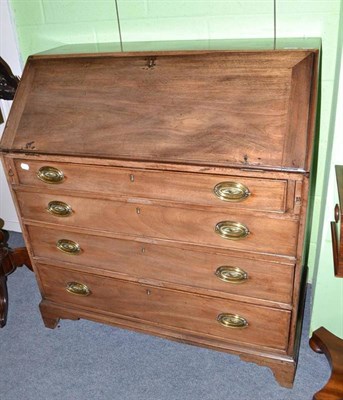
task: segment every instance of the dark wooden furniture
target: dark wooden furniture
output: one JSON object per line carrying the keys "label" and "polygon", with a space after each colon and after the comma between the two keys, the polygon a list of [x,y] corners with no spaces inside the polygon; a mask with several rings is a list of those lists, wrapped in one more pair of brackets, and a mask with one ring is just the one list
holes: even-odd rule
{"label": "dark wooden furniture", "polygon": [[[331,368],[331,375],[329,380],[325,386],[312,398],[315,400],[343,400],[343,340],[334,335],[323,327],[321,327],[314,332],[310,340],[310,346],[315,352],[324,353],[330,364]],[[332,244],[334,267],[335,277],[343,277],[343,244],[342,227],[343,189],[343,166],[336,166],[336,174],[339,199],[339,204],[336,204],[334,211],[334,220],[331,224]]]}
{"label": "dark wooden furniture", "polygon": [[303,245],[316,107],[318,50],[311,48],[294,50],[145,52],[32,56],[27,63],[1,145],[4,165],[23,226],[23,231],[43,298],[40,307],[46,327],[54,328],[60,318],[86,318],[240,355],[243,359],[270,366],[281,385],[292,386],[296,367],[306,269],[302,263]]}
{"label": "dark wooden furniture", "polygon": [[9,100],[13,100],[19,81],[18,77],[14,76],[9,66],[5,61],[5,60],[0,57],[0,99]]}
{"label": "dark wooden furniture", "polygon": [[16,268],[25,265],[32,270],[31,262],[26,248],[25,247],[13,249],[9,247],[7,242],[9,237],[8,232],[2,229],[3,225],[3,221],[0,218],[0,328],[2,328],[6,325],[8,310],[8,301],[7,280],[7,276],[13,272],[14,272]]}
{"label": "dark wooden furniture", "polygon": [[334,335],[323,327],[321,327],[314,332],[310,340],[310,345],[313,350],[318,353],[324,353],[331,367],[331,375],[329,380],[325,386],[318,392],[314,395],[313,400],[343,400],[343,340]]}
{"label": "dark wooden furniture", "polygon": [[[8,240],[8,232],[2,230],[4,223],[0,218],[0,328],[4,327],[6,323],[8,311],[8,301],[7,280],[7,276],[15,270],[16,268],[25,264],[31,269],[32,269],[31,263],[26,248],[18,248],[14,250],[9,247],[7,242]],[[14,76],[8,64],[0,56],[0,99],[8,100],[12,100],[13,98],[19,82],[19,77]],[[0,110],[0,123],[3,122]]]}
{"label": "dark wooden furniture", "polygon": [[339,204],[336,204],[334,212],[334,221],[331,222],[332,248],[333,252],[334,264],[335,275],[338,277],[343,277],[343,227],[342,223],[343,205],[343,166],[336,166],[336,174],[338,190],[339,200]]}

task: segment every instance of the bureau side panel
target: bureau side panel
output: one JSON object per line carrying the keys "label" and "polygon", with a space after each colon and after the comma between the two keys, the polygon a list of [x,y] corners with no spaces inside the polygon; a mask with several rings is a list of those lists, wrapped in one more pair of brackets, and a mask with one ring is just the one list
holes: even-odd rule
{"label": "bureau side panel", "polygon": [[307,269],[307,265],[303,265],[304,259],[303,260],[304,254],[309,249],[304,249],[305,236],[306,230],[306,221],[308,213],[309,182],[309,177],[304,175],[302,185],[298,185],[298,193],[301,194],[301,206],[300,211],[299,232],[297,246],[297,261],[295,269],[293,293],[293,309],[290,329],[288,353],[297,359],[299,349],[304,307],[306,289]]}

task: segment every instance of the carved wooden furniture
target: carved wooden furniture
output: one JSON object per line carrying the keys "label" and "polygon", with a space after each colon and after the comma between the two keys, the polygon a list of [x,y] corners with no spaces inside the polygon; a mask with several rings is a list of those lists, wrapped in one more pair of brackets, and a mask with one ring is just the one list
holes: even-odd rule
{"label": "carved wooden furniture", "polygon": [[313,400],[343,400],[343,340],[334,335],[323,327],[321,327],[314,332],[310,340],[310,345],[313,350],[318,353],[324,353],[331,367],[331,375],[329,380],[325,386],[318,392],[314,395]]}
{"label": "carved wooden furniture", "polygon": [[[7,276],[15,270],[16,268],[25,264],[31,269],[32,269],[28,253],[26,248],[11,249],[8,245],[8,232],[2,230],[4,223],[0,218],[0,328],[4,327],[6,323],[8,310]],[[19,82],[19,77],[14,76],[8,64],[0,57],[0,99],[8,100],[12,100],[13,98]],[[0,123],[4,122],[2,118],[1,109],[0,112]]]}
{"label": "carved wooden furniture", "polygon": [[336,166],[336,174],[338,190],[339,200],[339,204],[336,204],[334,212],[334,219],[336,220],[331,222],[332,248],[333,252],[334,264],[335,275],[338,277],[343,277],[343,227],[342,223],[343,205],[343,166]]}
{"label": "carved wooden furniture", "polygon": [[8,100],[12,100],[13,98],[19,82],[19,78],[13,75],[13,74],[10,67],[9,66],[5,61],[5,60],[0,57],[0,99]]}
{"label": "carved wooden furniture", "polygon": [[[334,335],[323,327],[321,327],[314,332],[310,340],[310,346],[315,352],[324,353],[330,364],[331,368],[331,375],[329,380],[325,386],[313,396],[313,400],[339,400],[343,399],[343,340]],[[343,277],[343,244],[342,227],[341,223],[342,219],[343,197],[343,166],[336,166],[336,174],[339,200],[339,204],[335,204],[334,217],[335,221],[331,222],[332,245],[334,266],[334,270],[336,277]]]}
{"label": "carved wooden furniture", "polygon": [[26,248],[24,247],[12,249],[8,246],[8,232],[1,229],[3,226],[3,222],[0,218],[0,328],[2,328],[6,325],[8,310],[8,301],[7,280],[7,276],[13,272],[14,272],[16,268],[25,265],[32,270],[31,262]]}
{"label": "carved wooden furniture", "polygon": [[243,359],[270,366],[281,385],[291,386],[294,378],[298,350],[306,269],[302,264],[303,245],[316,106],[318,50],[312,49],[268,51],[197,51],[46,55],[29,57],[1,145],[4,165],[23,226],[23,231],[43,298],[40,307],[46,327],[54,328],[60,318],[86,318],[240,355]]}

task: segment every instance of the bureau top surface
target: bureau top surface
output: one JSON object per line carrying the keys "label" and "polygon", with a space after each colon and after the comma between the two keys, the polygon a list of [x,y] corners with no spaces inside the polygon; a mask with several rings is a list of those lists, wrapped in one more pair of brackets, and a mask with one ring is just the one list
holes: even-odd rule
{"label": "bureau top surface", "polygon": [[307,170],[310,163],[309,155],[312,146],[315,112],[318,51],[301,50],[243,51],[162,51],[119,53],[53,55],[31,56],[26,65],[5,130],[1,144],[2,151],[93,157],[232,167]]}

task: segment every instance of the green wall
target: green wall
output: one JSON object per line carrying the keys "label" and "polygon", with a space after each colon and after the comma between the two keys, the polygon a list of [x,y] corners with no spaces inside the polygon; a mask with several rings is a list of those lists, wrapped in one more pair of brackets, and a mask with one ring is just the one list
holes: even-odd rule
{"label": "green wall", "polygon": [[[238,38],[272,38],[274,34],[274,0],[254,0],[250,1],[222,0],[118,0],[118,5],[122,42],[139,41],[183,40]],[[320,220],[323,224],[323,205],[326,201],[326,193],[322,193],[328,179],[327,168],[327,156],[331,150],[327,151],[332,136],[331,111],[335,109],[336,103],[332,104],[334,89],[337,79],[335,72],[341,0],[276,0],[276,37],[321,37],[323,41],[322,66],[322,101],[319,146],[317,183],[312,199],[314,204],[313,215],[313,224],[310,240],[309,266],[310,270],[309,278],[310,282],[313,275],[317,277],[317,264],[321,250],[321,233]],[[118,17],[114,0],[10,0],[17,30],[19,43],[23,60],[30,54],[42,51],[65,44],[74,43],[85,43],[114,42],[119,41]]]}
{"label": "green wall", "polygon": [[334,219],[334,207],[338,200],[335,170],[335,165],[343,165],[343,158],[342,154],[343,144],[343,116],[342,112],[343,108],[343,7],[341,13],[341,19],[339,37],[337,52],[336,75],[333,97],[333,102],[337,103],[337,107],[332,109],[329,128],[327,155],[326,162],[322,167],[324,170],[324,185],[323,190],[326,200],[322,202],[320,210],[319,221],[319,225],[322,226],[322,235],[319,235],[318,240],[320,244],[317,248],[316,261],[313,278],[314,295],[311,325],[311,329],[314,330],[321,326],[324,326],[338,336],[343,338],[343,279],[334,277],[333,257],[332,256],[332,242],[329,222]]}

